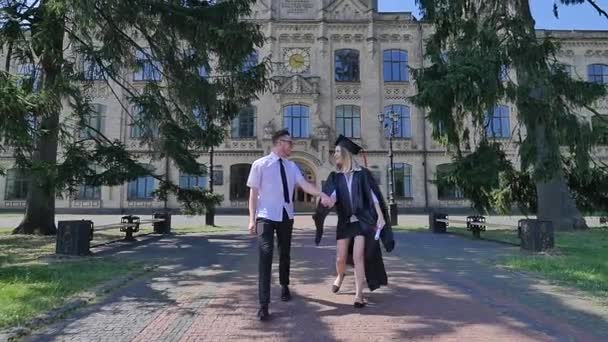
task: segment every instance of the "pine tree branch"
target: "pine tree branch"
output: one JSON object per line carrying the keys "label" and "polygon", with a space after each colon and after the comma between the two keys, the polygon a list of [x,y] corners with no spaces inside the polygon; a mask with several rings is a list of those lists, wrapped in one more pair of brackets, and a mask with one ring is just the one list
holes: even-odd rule
{"label": "pine tree branch", "polygon": [[599,14],[605,16],[608,20],[608,13],[599,6],[595,1],[596,0],[587,0],[587,2],[597,10]]}

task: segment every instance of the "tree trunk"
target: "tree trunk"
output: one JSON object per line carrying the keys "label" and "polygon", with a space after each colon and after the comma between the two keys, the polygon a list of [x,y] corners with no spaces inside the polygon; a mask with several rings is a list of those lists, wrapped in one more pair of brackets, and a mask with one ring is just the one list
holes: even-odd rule
{"label": "tree trunk", "polygon": [[[61,95],[55,91],[57,103],[40,116],[40,125],[33,130],[41,133],[36,137],[35,148],[32,155],[32,165],[36,167],[35,173],[30,171],[28,193],[26,203],[26,211],[23,219],[19,226],[13,230],[13,234],[30,234],[53,235],[57,232],[55,224],[55,199],[56,195],[55,182],[55,170],[57,163],[58,137],[59,118],[61,110]],[[41,50],[40,61],[42,72],[42,89],[52,90],[57,87],[56,83],[62,69],[63,59],[64,15],[49,7],[43,0],[40,4],[42,20],[37,30],[45,30],[47,33],[44,38],[31,42]]]}
{"label": "tree trunk", "polygon": [[[537,200],[538,209],[537,212],[538,219],[553,221],[553,226],[555,230],[587,229],[588,227],[582,215],[578,209],[568,187],[562,169],[557,169],[552,178],[547,180],[536,180]],[[537,160],[541,163],[548,153],[547,141],[544,126],[538,125],[536,134],[537,154]]]}
{"label": "tree trunk", "polygon": [[[56,234],[55,217],[55,183],[53,174],[42,175],[38,174],[35,176],[30,173],[25,216],[21,223],[13,232],[15,234],[29,234],[52,235]],[[41,134],[36,144],[36,150],[32,157],[32,164],[42,164],[54,167],[57,161],[59,111],[44,117],[40,125],[40,129],[46,133]]]}
{"label": "tree trunk", "polygon": [[[550,178],[536,181],[538,210],[537,215],[539,219],[553,221],[554,230],[584,229],[588,228],[584,219],[577,207],[568,187],[562,169],[554,170]],[[537,150],[535,166],[539,171],[547,157],[552,152],[560,153],[558,151],[550,151],[551,147],[559,150],[558,146],[549,146],[549,140],[547,135],[551,133],[546,130],[543,122],[541,113],[532,113],[533,109],[518,103],[518,109],[526,118],[534,118],[525,121],[526,131],[535,133]],[[534,24],[529,5],[529,0],[515,0],[514,13],[522,17],[527,23],[526,32],[536,39]],[[515,65],[518,81],[523,85],[528,79],[528,70],[526,65]]]}

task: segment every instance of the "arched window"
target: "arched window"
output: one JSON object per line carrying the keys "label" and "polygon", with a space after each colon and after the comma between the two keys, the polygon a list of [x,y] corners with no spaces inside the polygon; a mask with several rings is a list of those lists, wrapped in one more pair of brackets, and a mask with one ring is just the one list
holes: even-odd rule
{"label": "arched window", "polygon": [[309,107],[302,105],[288,105],[283,108],[283,127],[287,128],[293,138],[309,138]]}
{"label": "arched window", "polygon": [[448,176],[452,171],[455,165],[451,164],[442,164],[437,166],[436,171],[437,188],[438,194],[438,199],[442,200],[446,200],[463,199],[464,196],[460,188],[455,185],[450,183],[447,179]]}
{"label": "arched window", "polygon": [[383,62],[384,70],[383,68],[384,78],[384,82],[405,82],[409,80],[408,59],[408,55],[407,51],[394,49],[389,50],[385,50],[384,53]]}
{"label": "arched window", "polygon": [[341,105],[336,107],[336,129],[338,133],[350,138],[361,138],[361,118],[360,109],[358,106],[350,105]]}
{"label": "arched window", "polygon": [[8,200],[25,200],[27,197],[29,182],[29,180],[24,171],[15,168],[7,170],[6,176],[5,199]]}
{"label": "arched window", "polygon": [[230,201],[244,201],[248,200],[249,192],[249,188],[247,185],[247,180],[251,168],[251,164],[235,164],[230,166]]}
{"label": "arched window", "polygon": [[335,80],[339,82],[359,82],[360,78],[359,63],[359,51],[351,49],[343,49],[335,51]]}
{"label": "arched window", "polygon": [[496,138],[502,139],[509,138],[511,134],[510,127],[510,120],[509,107],[501,105],[493,108],[492,114],[486,112],[485,124],[486,130],[486,134],[491,137]]}
{"label": "arched window", "polygon": [[[395,132],[394,137],[399,138],[411,138],[411,126],[410,107],[403,105],[389,105],[384,108],[385,114],[393,112],[397,113],[398,119],[394,126]],[[385,115],[385,126],[390,127],[390,124],[392,124],[391,115]],[[386,129],[386,135],[388,136],[389,132]]]}
{"label": "arched window", "polygon": [[232,122],[232,126],[231,135],[234,138],[251,138],[255,137],[256,129],[256,108],[252,106],[247,106],[240,111]]}
{"label": "arched window", "polygon": [[602,64],[591,64],[587,66],[588,80],[591,82],[601,84],[608,84],[608,65]]}

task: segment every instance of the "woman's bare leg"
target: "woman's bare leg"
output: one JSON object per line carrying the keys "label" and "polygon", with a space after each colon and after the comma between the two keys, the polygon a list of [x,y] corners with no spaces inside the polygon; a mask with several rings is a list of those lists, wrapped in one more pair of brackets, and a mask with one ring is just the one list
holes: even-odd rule
{"label": "woman's bare leg", "polygon": [[355,278],[356,282],[355,301],[363,303],[363,290],[365,286],[365,271],[364,258],[365,236],[356,236],[355,239],[353,251],[353,256],[355,268]]}
{"label": "woman's bare leg", "polygon": [[337,277],[335,281],[334,280],[334,285],[340,287],[342,283],[346,269],[346,262],[348,254],[348,250],[350,239],[345,239],[337,240],[336,264],[336,269]]}

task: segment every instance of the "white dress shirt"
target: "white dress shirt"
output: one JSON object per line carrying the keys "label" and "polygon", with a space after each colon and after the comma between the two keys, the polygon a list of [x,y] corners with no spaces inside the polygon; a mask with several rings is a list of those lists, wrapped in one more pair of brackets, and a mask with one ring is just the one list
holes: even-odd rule
{"label": "white dress shirt", "polygon": [[287,180],[289,199],[291,203],[285,203],[283,193],[280,169],[279,157],[276,153],[272,152],[269,154],[256,160],[252,165],[247,182],[248,187],[258,189],[258,195],[256,213],[257,217],[279,222],[283,220],[283,208],[287,211],[289,218],[293,218],[294,213],[293,200],[294,189],[296,184],[301,186],[305,180],[298,166],[292,161],[283,158],[283,163]]}

